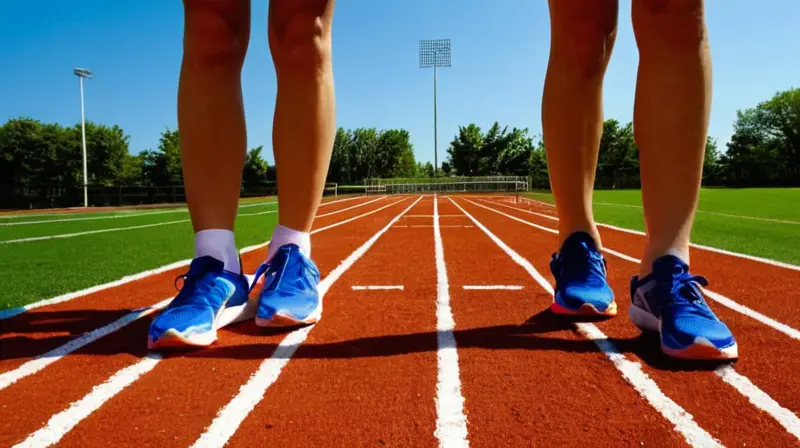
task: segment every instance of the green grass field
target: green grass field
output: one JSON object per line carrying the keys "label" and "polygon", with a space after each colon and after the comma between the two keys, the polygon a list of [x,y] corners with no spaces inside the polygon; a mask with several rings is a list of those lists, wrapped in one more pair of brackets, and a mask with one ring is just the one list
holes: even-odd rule
{"label": "green grass field", "polygon": [[[62,213],[47,215],[40,213],[0,217],[0,273],[0,288],[3,292],[0,309],[7,309],[118,279],[124,276],[192,257],[192,230],[187,209],[180,207],[169,209],[125,211],[111,213]],[[236,240],[239,248],[267,241],[277,221],[275,198],[242,201],[236,224]],[[168,224],[47,240],[6,243],[10,240],[58,235],[80,232],[143,226],[160,223]],[[15,225],[2,225],[8,223],[99,217],[109,218],[76,221]]]}
{"label": "green grass field", "polygon": [[[699,205],[692,234],[692,242],[737,252],[763,257],[794,264],[800,264],[800,197],[800,189],[794,188],[746,189],[728,189],[706,188],[701,190]],[[621,227],[644,231],[644,223],[640,190],[601,190],[594,193],[594,213],[596,221]],[[552,195],[548,192],[535,192],[527,194],[532,198],[553,204]]]}

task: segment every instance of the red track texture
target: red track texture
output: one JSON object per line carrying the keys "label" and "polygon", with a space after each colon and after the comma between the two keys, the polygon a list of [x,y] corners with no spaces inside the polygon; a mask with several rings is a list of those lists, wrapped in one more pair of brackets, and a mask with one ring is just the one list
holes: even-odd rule
{"label": "red track texture", "polygon": [[[326,207],[323,213],[345,210],[316,220],[315,229],[355,219],[312,235],[313,254],[324,278],[335,279],[325,294],[323,320],[296,332],[266,332],[249,321],[221,330],[218,343],[208,349],[167,354],[138,377],[86,408],[119,371],[149,360],[145,340],[149,314],[38,369],[29,370],[47,353],[110,322],[175,295],[172,279],[186,268],[175,269],[0,320],[0,447],[27,441],[30,446],[193,446],[420,446],[706,446],[713,439],[718,445],[767,447],[800,446],[800,362],[797,333],[800,322],[800,271],[700,249],[692,251],[692,270],[711,279],[710,289],[795,331],[781,331],[740,312],[710,300],[711,306],[731,327],[739,342],[741,360],[729,368],[672,361],[660,354],[657,338],[641,334],[627,318],[629,277],[638,271],[635,262],[608,253],[609,279],[621,310],[616,318],[594,323],[629,365],[637,366],[659,393],[649,395],[572,322],[547,312],[552,298],[542,285],[485,232],[488,232],[529,263],[552,285],[548,264],[557,242],[552,208],[495,198],[415,196],[352,200]],[[603,227],[603,246],[629,257],[640,257],[645,237]],[[252,273],[266,254],[266,248],[243,254],[245,270]],[[479,290],[463,288],[472,285],[507,285],[518,289]],[[287,341],[308,332],[296,351],[286,351]],[[403,289],[358,289],[369,286],[389,286]],[[267,382],[263,369],[274,373]]]}

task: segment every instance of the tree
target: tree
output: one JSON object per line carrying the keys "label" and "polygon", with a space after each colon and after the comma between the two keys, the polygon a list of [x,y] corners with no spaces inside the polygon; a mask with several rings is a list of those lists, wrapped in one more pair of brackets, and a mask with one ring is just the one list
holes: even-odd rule
{"label": "tree", "polygon": [[432,162],[418,162],[417,165],[417,169],[415,175],[415,177],[431,178],[434,177],[434,168]]}
{"label": "tree", "polygon": [[252,148],[246,153],[242,179],[244,183],[251,183],[266,182],[269,165],[268,162],[261,157],[261,153],[263,150],[263,145],[257,146],[259,147]]}
{"label": "tree", "polygon": [[595,186],[599,188],[635,188],[639,186],[639,173],[638,150],[634,139],[632,122],[622,126],[615,118],[604,121],[598,157],[598,167],[595,182]]}
{"label": "tree", "polygon": [[529,174],[531,182],[531,187],[539,189],[549,189],[549,178],[547,158],[543,141],[540,137],[536,146],[530,153],[528,165],[529,167]]}
{"label": "tree", "polygon": [[719,157],[716,140],[709,136],[708,136],[706,140],[702,178],[703,177],[703,185],[713,185],[719,181]]}
{"label": "tree", "polygon": [[447,163],[452,167],[455,174],[462,176],[469,176],[478,175],[480,172],[479,160],[481,156],[481,149],[483,145],[483,137],[480,127],[472,123],[465,127],[460,126],[458,134],[450,144],[447,150],[448,156]]}
{"label": "tree", "polygon": [[533,148],[533,138],[527,135],[528,130],[513,128],[511,132],[507,134],[503,140],[502,148],[499,153],[495,165],[497,173],[505,175],[527,176],[530,172],[530,161]]}

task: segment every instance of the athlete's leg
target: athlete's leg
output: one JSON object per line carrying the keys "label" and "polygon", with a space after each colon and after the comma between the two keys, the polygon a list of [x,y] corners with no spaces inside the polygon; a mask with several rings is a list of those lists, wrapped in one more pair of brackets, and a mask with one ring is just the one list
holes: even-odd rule
{"label": "athlete's leg", "polygon": [[605,262],[599,250],[600,238],[592,216],[592,193],[603,121],[602,104],[602,83],[616,34],[618,4],[616,0],[550,0],[551,46],[543,96],[542,113],[543,131],[549,166],[551,187],[555,198],[559,220],[559,248],[550,265],[556,284],[554,299],[551,309],[559,314],[594,314],[615,315],[617,310],[613,294],[606,281]]}
{"label": "athlete's leg", "polygon": [[237,211],[246,146],[246,134],[241,85],[241,71],[247,49],[250,33],[250,0],[184,0],[184,50],[178,90],[178,121],[186,197],[196,237],[196,256],[211,255],[225,262],[226,269],[238,272],[238,257],[233,238],[233,230]]}
{"label": "athlete's leg", "polygon": [[632,7],[633,26],[640,55],[634,114],[634,132],[639,151],[643,202],[648,241],[641,265],[641,275],[649,274],[654,258],[670,253],[689,263],[689,239],[701,181],[705,146],[711,105],[711,62],[704,16],[703,0],[634,0]]}
{"label": "athlete's leg", "polygon": [[559,216],[559,246],[570,235],[577,231],[588,232],[600,245],[600,239],[592,216],[592,194],[603,122],[602,101],[602,82],[616,36],[618,8],[617,0],[550,0],[551,47],[543,94],[542,115],[543,135],[547,154],[551,185]]}
{"label": "athlete's leg", "polygon": [[634,133],[639,148],[644,211],[648,238],[638,277],[634,277],[631,288],[633,295],[629,315],[640,328],[659,332],[663,352],[673,357],[699,359],[727,359],[739,357],[737,344],[728,327],[719,320],[705,301],[701,287],[707,285],[706,279],[689,273],[689,238],[700,186],[711,101],[711,65],[704,16],[703,0],[634,0],[632,10],[634,30],[640,54],[634,116]]}
{"label": "athlete's leg", "polygon": [[321,198],[328,170],[335,134],[335,109],[332,58],[331,28],[334,9],[334,0],[271,0],[269,4],[269,42],[277,78],[277,93],[273,129],[273,145],[277,175],[279,203],[279,226],[275,231],[269,253],[270,258],[283,243],[296,243],[306,256],[310,256],[309,232]]}
{"label": "athlete's leg", "polygon": [[184,0],[184,50],[178,91],[178,119],[186,196],[195,233],[195,255],[179,293],[152,322],[148,334],[148,346],[152,349],[192,346],[208,346],[215,341],[219,327],[253,316],[254,307],[248,307],[249,286],[246,277],[242,275],[233,235],[246,143],[240,75],[249,39],[250,13],[249,0]]}
{"label": "athlete's leg", "polygon": [[291,326],[316,322],[321,317],[322,301],[317,290],[319,271],[309,256],[311,251],[309,232],[320,201],[329,165],[335,133],[335,114],[331,33],[334,5],[334,0],[271,0],[269,8],[269,41],[277,77],[277,96],[273,132],[273,145],[278,179],[279,221],[269,245],[268,262],[257,272],[257,279],[264,269],[268,273],[259,301],[256,323],[261,326]]}

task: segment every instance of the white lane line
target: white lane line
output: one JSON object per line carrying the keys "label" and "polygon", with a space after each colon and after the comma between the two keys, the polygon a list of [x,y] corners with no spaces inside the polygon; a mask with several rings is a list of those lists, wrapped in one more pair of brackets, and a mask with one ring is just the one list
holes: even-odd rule
{"label": "white lane line", "polygon": [[[122,219],[165,214],[178,213],[185,213],[189,210],[186,208],[180,208],[158,211],[127,213],[115,212],[120,214],[113,215],[93,216],[88,217],[70,218],[46,220],[15,222],[10,222],[0,223],[0,226],[11,226],[26,225],[69,222],[111,219]],[[271,202],[257,203],[241,205],[238,208],[245,208],[275,204],[277,203],[273,201]]]}
{"label": "white lane line", "polygon": [[729,364],[716,369],[715,373],[721,377],[723,381],[735,388],[739,393],[748,398],[751,403],[761,410],[771,415],[791,434],[800,441],[800,419],[795,413],[788,409],[781,406],[773,399],[756,386],[746,377],[738,373]]}
{"label": "white lane line", "polygon": [[[590,323],[575,323],[578,332],[588,339],[592,340],[620,372],[625,380],[655,409],[674,425],[676,430],[693,446],[710,447],[720,447],[723,446],[693,420],[693,416],[664,394],[655,382],[643,371],[640,363],[630,360],[623,354],[619,350],[598,327]],[[552,295],[553,289],[549,282],[538,272],[530,262],[513,250],[470,214],[454,201],[449,199],[466,215],[493,241],[511,258],[527,272],[545,290]]]}
{"label": "white lane line", "polygon": [[78,401],[74,402],[66,409],[52,416],[44,427],[29,435],[27,439],[14,446],[21,448],[47,447],[56,443],[82,420],[100,407],[107,401],[146,373],[152,370],[162,357],[158,354],[150,353],[139,361],[118,371],[103,383],[93,388],[91,392]]}
{"label": "white lane line", "polygon": [[108,324],[86,333],[64,344],[30,360],[13,370],[0,374],[0,390],[4,389],[20,379],[33,374],[41,370],[65,356],[93,342],[125,327],[137,320],[165,307],[173,299],[170,297],[150,307],[131,312]]}
{"label": "white lane line", "polygon": [[[732,367],[728,369],[717,370],[717,374],[721,376],[725,382],[731,385],[757,407],[771,416],[793,434],[800,432],[800,422],[796,419],[790,419],[787,415],[790,411],[782,407],[763,391],[754,384],[746,377],[736,372]],[[800,340],[800,332],[786,325],[776,321],[715,292],[705,289],[705,293],[712,299],[723,305],[765,324],[776,330],[781,332],[794,339]],[[638,264],[640,260],[625,254],[603,247],[603,251],[620,258]],[[533,224],[491,208],[472,203],[523,223],[534,226]]]}
{"label": "white lane line", "polygon": [[454,332],[455,323],[450,304],[449,286],[438,214],[438,197],[434,196],[433,228],[435,244],[435,253],[437,277],[437,338],[438,346],[437,355],[438,367],[436,404],[437,416],[435,435],[439,441],[439,447],[469,447],[466,417],[464,413],[464,399],[461,388],[457,348]]}
{"label": "white lane line", "polygon": [[[143,374],[151,370],[161,359],[160,354],[150,353],[143,359],[118,371],[104,383],[94,388],[88,395],[71,405],[68,409],[53,416],[45,427],[32,434],[18,446],[33,447],[48,446],[55,443],[85,418],[136,380]],[[262,363],[262,368],[271,360],[268,371],[263,374],[269,377],[274,374],[273,382],[296,349],[303,341],[313,326],[309,326],[294,332],[287,336],[269,359]],[[319,285],[319,292],[322,297],[334,282],[361,257],[388,228],[403,214],[417,203],[418,199],[380,231],[355,251],[327,276]],[[252,382],[259,372],[255,373],[248,384]],[[240,389],[240,395],[246,389],[246,385]],[[63,356],[66,349],[59,352]],[[67,347],[68,343],[58,348]],[[236,426],[242,422],[238,419]],[[233,434],[234,428],[227,437]],[[277,371],[273,369],[279,364]],[[245,396],[246,400],[252,398]],[[264,389],[268,388],[271,381]]]}
{"label": "white lane line", "polygon": [[[141,229],[174,224],[190,222],[190,219],[184,219],[134,226],[130,226],[104,229],[100,229],[88,231],[54,235],[6,240],[0,241],[0,244],[8,244],[41,241],[45,240],[70,238],[94,234]],[[241,217],[254,216],[277,213],[279,210],[270,210],[266,211],[253,213],[238,214],[237,217]]]}
{"label": "white lane line", "polygon": [[316,215],[315,219],[333,215],[339,213],[347,211],[367,205],[383,199],[388,196],[381,196],[381,197],[369,201],[356,204],[356,205],[337,210],[320,215]]}
{"label": "white lane line", "polygon": [[[90,294],[108,289],[135,281],[154,275],[189,265],[192,259],[186,259],[178,261],[153,269],[126,276],[111,282],[94,286],[81,290],[42,300],[20,307],[7,310],[0,310],[0,321],[23,313],[29,310],[41,307],[69,301]],[[389,205],[322,228],[313,230],[312,234],[338,226],[364,217],[398,203],[405,199],[402,199]],[[268,246],[269,240],[263,243],[246,247],[240,250],[241,255]]]}
{"label": "white lane line", "polygon": [[[228,441],[248,415],[263,398],[267,390],[278,378],[283,368],[290,360],[296,350],[306,339],[310,331],[315,328],[313,324],[292,332],[283,339],[271,356],[262,362],[258,369],[245,384],[241,386],[236,396],[220,410],[206,430],[192,446],[205,448],[212,447],[223,447]],[[333,284],[369,250],[380,237],[390,229],[392,225],[420,201],[421,196],[396,216],[385,226],[347,257],[327,276],[320,283],[318,287],[321,300]]]}
{"label": "white lane line", "polygon": [[[772,218],[767,218],[718,212],[708,211],[697,208],[696,213],[700,213],[719,216],[767,222],[799,225],[800,221]],[[605,202],[593,202],[593,204],[608,206],[629,208],[642,209],[644,208],[639,205],[624,204]]]}
{"label": "white lane line", "polygon": [[[796,271],[800,271],[800,265],[796,265],[767,258],[740,253],[696,243],[690,243],[690,247],[707,251],[758,262]],[[626,233],[644,236],[646,235],[644,232],[636,230],[619,227],[603,223],[597,223],[597,227],[602,227]],[[541,201],[525,198],[529,201],[538,204],[542,204],[554,208],[554,205]],[[515,207],[510,207],[530,214],[539,215],[536,213]],[[553,219],[551,216],[549,219]]]}
{"label": "white lane line", "polygon": [[[730,309],[764,324],[775,330],[784,334],[795,340],[800,340],[800,331],[788,325],[771,318],[757,311],[739,303],[723,295],[709,289],[703,288],[708,297],[718,303]],[[470,203],[501,215],[513,220],[550,233],[557,234],[557,230],[541,226],[503,212],[466,199]],[[614,250],[607,247],[602,247],[603,251],[622,259],[630,262],[639,264],[642,260]]]}
{"label": "white lane line", "polygon": [[[148,307],[134,311],[109,324],[84,334],[60,346],[25,363],[13,370],[0,374],[0,391],[20,379],[33,374],[80,348],[123,328],[131,323],[156,311],[166,306],[172,299],[172,297]],[[244,248],[240,253],[246,253],[267,246],[270,240],[265,243]],[[335,225],[312,230],[311,235],[336,227]],[[372,211],[361,215],[355,218],[362,218],[376,212]],[[252,282],[253,276],[247,275],[248,281]],[[352,218],[345,222],[353,222]]]}
{"label": "white lane line", "polygon": [[520,285],[462,285],[463,289],[468,290],[522,290],[524,286]]}
{"label": "white lane line", "polygon": [[[394,228],[430,228],[435,227],[432,225],[395,225]],[[443,228],[471,228],[475,226],[470,225],[441,225],[438,227]]]}
{"label": "white lane line", "polygon": [[350,288],[355,291],[363,291],[367,290],[371,291],[378,290],[404,290],[404,285],[354,285]]}
{"label": "white lane line", "polygon": [[[434,216],[432,215],[408,215],[403,218],[431,218]],[[445,218],[445,217],[449,218],[464,217],[463,215],[439,215],[439,218]]]}
{"label": "white lane line", "polygon": [[338,203],[350,201],[363,198],[367,196],[355,196],[353,197],[345,198],[331,201],[323,202],[321,203],[319,207],[322,207]]}

